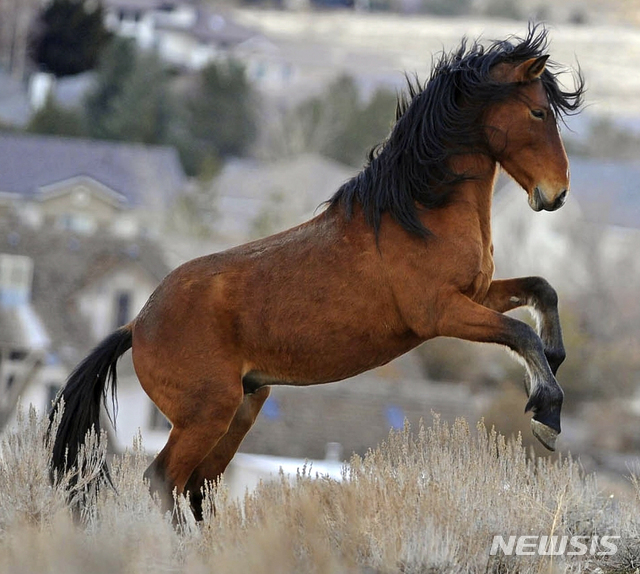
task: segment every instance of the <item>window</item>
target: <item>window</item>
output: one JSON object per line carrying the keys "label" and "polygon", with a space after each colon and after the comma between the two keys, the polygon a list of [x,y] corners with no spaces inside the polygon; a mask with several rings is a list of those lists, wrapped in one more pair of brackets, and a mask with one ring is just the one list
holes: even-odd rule
{"label": "window", "polygon": [[88,235],[93,233],[97,227],[97,223],[95,219],[87,214],[75,213],[65,213],[58,216],[56,220],[56,224],[59,229],[71,231],[79,234]]}
{"label": "window", "polygon": [[0,304],[4,306],[14,306],[26,303],[30,300],[33,271],[33,262],[29,257],[10,254],[0,254]]}
{"label": "window", "polygon": [[117,328],[128,323],[131,317],[131,293],[127,291],[121,291],[116,293],[115,300],[115,327]]}
{"label": "window", "polygon": [[9,360],[12,361],[24,361],[27,357],[29,353],[28,350],[24,349],[11,349],[9,352]]}

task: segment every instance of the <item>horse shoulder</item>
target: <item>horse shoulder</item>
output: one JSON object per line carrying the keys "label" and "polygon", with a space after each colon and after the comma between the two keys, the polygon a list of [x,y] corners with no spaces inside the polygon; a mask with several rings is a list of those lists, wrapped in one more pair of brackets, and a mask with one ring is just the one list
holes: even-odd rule
{"label": "horse shoulder", "polygon": [[429,339],[436,335],[438,318],[447,312],[451,294],[462,293],[477,301],[483,299],[492,281],[494,270],[493,251],[491,243],[487,243],[477,235],[463,235],[455,237],[432,236],[425,238],[412,237],[403,232],[405,238],[395,237],[384,243],[382,254],[385,270],[400,314],[408,327],[423,339]]}

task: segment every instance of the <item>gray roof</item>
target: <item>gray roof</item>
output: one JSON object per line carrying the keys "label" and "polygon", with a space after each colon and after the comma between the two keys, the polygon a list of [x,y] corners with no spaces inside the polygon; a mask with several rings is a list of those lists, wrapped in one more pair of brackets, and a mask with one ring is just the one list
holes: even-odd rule
{"label": "gray roof", "polygon": [[99,182],[124,197],[129,207],[146,206],[167,206],[185,184],[186,180],[176,149],[166,146],[148,146],[140,144],[10,133],[0,133],[0,192],[19,195],[26,199],[37,199],[40,188],[81,176],[87,176]]}

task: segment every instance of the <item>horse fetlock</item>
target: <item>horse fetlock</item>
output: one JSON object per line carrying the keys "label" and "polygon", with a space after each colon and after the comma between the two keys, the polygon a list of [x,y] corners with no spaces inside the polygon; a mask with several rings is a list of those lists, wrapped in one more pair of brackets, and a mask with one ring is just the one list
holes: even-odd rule
{"label": "horse fetlock", "polygon": [[545,349],[545,356],[551,369],[554,376],[559,368],[566,358],[566,350],[561,346],[556,348]]}
{"label": "horse fetlock", "polygon": [[199,490],[188,492],[191,509],[195,519],[199,522],[203,520],[203,509],[204,493],[202,489]]}

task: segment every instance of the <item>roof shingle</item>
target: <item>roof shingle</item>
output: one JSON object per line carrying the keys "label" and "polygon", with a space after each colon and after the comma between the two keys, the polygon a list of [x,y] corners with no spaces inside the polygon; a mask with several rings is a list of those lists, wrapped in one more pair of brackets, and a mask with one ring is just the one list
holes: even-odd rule
{"label": "roof shingle", "polygon": [[168,146],[148,146],[140,144],[10,133],[0,133],[0,193],[19,195],[24,199],[37,199],[41,188],[79,176],[87,176],[101,183],[124,197],[129,207],[150,206],[154,207],[167,206],[186,183],[186,177],[182,169],[176,150]]}

